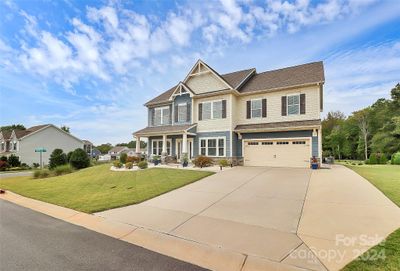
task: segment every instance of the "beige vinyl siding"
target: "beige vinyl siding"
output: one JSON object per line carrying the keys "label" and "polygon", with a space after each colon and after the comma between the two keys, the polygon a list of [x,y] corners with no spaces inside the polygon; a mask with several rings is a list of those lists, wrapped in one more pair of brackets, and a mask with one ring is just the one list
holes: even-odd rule
{"label": "beige vinyl siding", "polygon": [[51,126],[40,131],[26,137],[19,141],[19,150],[16,155],[20,156],[21,162],[27,163],[28,165],[32,165],[34,163],[39,163],[39,153],[35,153],[35,149],[43,147],[48,151],[43,154],[43,160],[45,165],[48,164],[48,160],[50,156],[54,149],[58,148],[62,149],[65,154],[78,148],[83,148],[83,142],[61,131],[54,127]]}
{"label": "beige vinyl siding", "polygon": [[[248,124],[272,122],[292,121],[316,119],[320,119],[319,92],[319,86],[313,86],[311,87],[307,87],[288,90],[285,90],[267,93],[262,93],[237,97],[235,114],[234,119],[235,124]],[[306,113],[304,114],[281,116],[281,97],[296,94],[304,94],[306,95]],[[246,101],[253,99],[261,99],[266,97],[267,101],[267,118],[246,119]]]}
{"label": "beige vinyl siding", "polygon": [[[231,100],[230,98],[231,94],[224,95],[220,95],[199,99],[193,99],[193,122],[197,124],[197,132],[220,131],[230,131],[232,126],[231,117]],[[217,101],[219,100],[226,100],[226,118],[216,119],[202,120],[198,120],[198,104],[202,102],[211,101]]]}
{"label": "beige vinyl siding", "polygon": [[206,73],[204,73],[199,75],[191,76],[186,83],[187,86],[197,94],[216,91],[226,89],[228,88],[227,85],[216,76],[210,72]]}

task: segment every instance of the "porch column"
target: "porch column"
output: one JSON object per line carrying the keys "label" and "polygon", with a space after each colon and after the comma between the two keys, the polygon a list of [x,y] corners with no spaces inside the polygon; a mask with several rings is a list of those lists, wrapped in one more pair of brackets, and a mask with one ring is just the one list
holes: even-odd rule
{"label": "porch column", "polygon": [[318,130],[318,151],[319,157],[321,160],[322,163],[322,150],[323,152],[322,147],[322,130],[320,127]]}
{"label": "porch column", "polygon": [[182,154],[187,154],[187,144],[188,144],[187,140],[187,136],[186,132],[183,133],[182,148]]}
{"label": "porch column", "polygon": [[162,155],[165,156],[167,155],[167,135],[163,135],[163,140],[162,151]]}
{"label": "porch column", "polygon": [[136,154],[140,154],[140,136],[136,136]]}

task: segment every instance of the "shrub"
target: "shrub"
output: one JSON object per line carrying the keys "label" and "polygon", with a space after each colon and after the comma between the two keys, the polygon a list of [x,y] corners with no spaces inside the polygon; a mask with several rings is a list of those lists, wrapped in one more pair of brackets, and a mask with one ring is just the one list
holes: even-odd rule
{"label": "shrub", "polygon": [[213,165],[213,162],[212,158],[205,156],[199,156],[195,158],[194,161],[195,166],[198,167],[202,168],[203,167],[207,167]]}
{"label": "shrub", "polygon": [[39,164],[39,163],[34,163],[33,162],[32,167],[36,169],[37,167],[38,169],[40,165]]}
{"label": "shrub", "polygon": [[113,162],[113,166],[116,168],[120,168],[124,165],[118,160],[116,160]]}
{"label": "shrub", "polygon": [[133,163],[132,162],[128,162],[125,164],[125,168],[128,169],[132,169],[133,167]]}
{"label": "shrub", "polygon": [[33,175],[33,177],[37,179],[38,178],[46,178],[51,176],[51,172],[47,169],[44,169],[40,170],[36,170]]}
{"label": "shrub", "polygon": [[70,161],[71,157],[73,153],[73,151],[69,151],[71,152],[68,152],[67,157],[68,164]]}
{"label": "shrub", "polygon": [[400,165],[400,152],[396,152],[398,153],[394,153],[391,158],[391,163],[395,165]]}
{"label": "shrub", "polygon": [[5,171],[9,166],[8,162],[6,161],[0,160],[0,171]]}
{"label": "shrub", "polygon": [[379,159],[379,164],[385,164],[383,165],[387,164],[388,161],[386,155],[382,154]]}
{"label": "shrub", "polygon": [[54,150],[51,154],[49,160],[49,168],[52,169],[59,166],[64,165],[68,163],[67,156],[63,151],[62,149],[54,149]]}
{"label": "shrub", "polygon": [[134,164],[138,163],[140,160],[140,158],[136,156],[128,156],[126,160],[126,162],[130,162]]}
{"label": "shrub", "polygon": [[361,162],[359,162],[358,165],[363,165],[363,163]]}
{"label": "shrub", "polygon": [[8,160],[7,156],[4,156],[4,155],[0,157],[0,161],[3,161],[8,162]]}
{"label": "shrub", "polygon": [[73,168],[78,169],[86,168],[90,166],[90,160],[86,152],[82,149],[78,148],[79,149],[74,150],[70,158],[70,163]]}
{"label": "shrub", "polygon": [[148,167],[148,163],[146,161],[142,161],[138,163],[138,167],[141,169],[146,169]]}
{"label": "shrub", "polygon": [[122,153],[120,156],[120,162],[124,164],[125,164],[128,156],[127,153]]}
{"label": "shrub", "polygon": [[219,160],[219,166],[226,167],[229,165],[228,161],[225,159],[221,159],[223,160]]}
{"label": "shrub", "polygon": [[18,156],[16,156],[13,154],[12,153],[8,159],[8,163],[10,166],[11,167],[19,167],[21,163]]}
{"label": "shrub", "polygon": [[371,165],[378,164],[378,158],[376,154],[377,153],[372,153],[369,158],[368,160],[368,164],[373,164]]}
{"label": "shrub", "polygon": [[68,174],[73,172],[73,168],[68,164],[66,164],[64,165],[58,166],[53,169],[54,175],[57,176]]}

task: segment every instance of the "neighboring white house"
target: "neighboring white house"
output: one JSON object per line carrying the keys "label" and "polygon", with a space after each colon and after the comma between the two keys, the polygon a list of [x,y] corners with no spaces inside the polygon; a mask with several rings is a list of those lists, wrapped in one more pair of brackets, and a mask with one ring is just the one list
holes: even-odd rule
{"label": "neighboring white house", "polygon": [[42,160],[44,165],[48,164],[49,158],[54,149],[61,149],[66,153],[67,153],[76,149],[85,147],[83,141],[76,137],[51,124],[47,124],[45,125],[34,126],[24,130],[14,130],[11,132],[0,132],[0,155],[9,155],[14,154],[19,157],[20,161],[29,165],[36,163],[40,163],[40,153],[34,151],[37,149],[43,148],[47,151],[42,153]]}
{"label": "neighboring white house", "polygon": [[[131,150],[128,147],[124,146],[116,146],[109,150],[108,155],[109,155],[111,160],[119,159],[121,154],[123,153],[127,153]],[[128,155],[129,157],[129,154]]]}

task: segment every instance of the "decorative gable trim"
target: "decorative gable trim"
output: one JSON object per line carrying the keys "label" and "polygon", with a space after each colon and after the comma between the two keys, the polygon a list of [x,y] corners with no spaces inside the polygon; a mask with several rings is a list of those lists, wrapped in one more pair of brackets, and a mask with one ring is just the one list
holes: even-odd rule
{"label": "decorative gable trim", "polygon": [[191,98],[195,94],[191,89],[182,82],[180,82],[176,87],[175,89],[168,100],[172,101],[174,97],[179,96],[185,94],[189,94]]}
{"label": "decorative gable trim", "polygon": [[233,89],[233,87],[223,79],[221,75],[220,75],[214,70],[204,62],[203,62],[200,58],[192,68],[184,80],[183,83],[186,83],[190,78],[191,77],[200,75],[208,73],[212,73],[215,76],[229,89]]}

